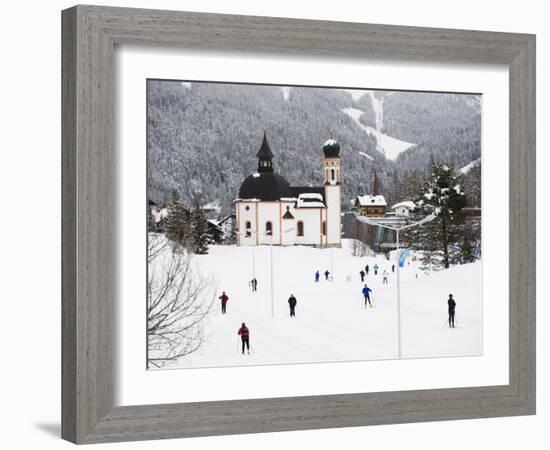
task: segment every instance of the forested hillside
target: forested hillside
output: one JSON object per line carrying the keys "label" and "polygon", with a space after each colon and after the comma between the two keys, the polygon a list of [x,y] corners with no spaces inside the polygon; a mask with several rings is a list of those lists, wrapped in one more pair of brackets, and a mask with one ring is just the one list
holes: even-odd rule
{"label": "forested hillside", "polygon": [[400,92],[377,96],[383,97],[383,133],[416,145],[399,155],[395,161],[389,160],[377,149],[376,137],[367,131],[342,110],[353,107],[365,112],[360,120],[376,128],[375,111],[369,94],[355,102],[346,90],[292,87],[284,90],[277,86],[263,86],[148,80],[148,197],[157,202],[167,201],[172,191],[177,191],[190,206],[219,203],[224,213],[229,213],[243,178],[256,170],[256,155],[265,129],[273,153],[275,170],[293,184],[322,184],[321,160],[323,143],[331,135],[340,142],[345,204],[359,192],[370,192],[374,171],[378,173],[381,192],[391,190],[392,181],[411,170],[426,171],[431,157],[452,162],[458,168],[480,157],[480,101],[473,96],[411,93]]}

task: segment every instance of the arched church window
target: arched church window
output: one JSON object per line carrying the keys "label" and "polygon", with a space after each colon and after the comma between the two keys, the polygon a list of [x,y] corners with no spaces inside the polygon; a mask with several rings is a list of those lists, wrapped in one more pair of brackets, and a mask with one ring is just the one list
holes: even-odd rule
{"label": "arched church window", "polygon": [[327,224],[326,221],[323,221],[322,224],[322,233],[325,237],[327,233],[326,228]]}
{"label": "arched church window", "polygon": [[302,221],[298,221],[297,224],[297,236],[304,236],[304,225]]}
{"label": "arched church window", "polygon": [[271,221],[267,221],[265,225],[265,229],[266,235],[271,236],[272,234],[272,223]]}
{"label": "arched church window", "polygon": [[331,169],[331,180],[334,181],[335,179],[335,170],[333,169]]}
{"label": "arched church window", "polygon": [[251,223],[250,221],[246,221],[245,226],[246,229],[245,234],[246,237],[251,237]]}

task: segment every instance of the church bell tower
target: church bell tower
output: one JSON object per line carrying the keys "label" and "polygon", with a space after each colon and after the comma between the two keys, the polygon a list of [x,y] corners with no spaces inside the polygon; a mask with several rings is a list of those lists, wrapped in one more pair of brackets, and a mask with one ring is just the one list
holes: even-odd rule
{"label": "church bell tower", "polygon": [[325,198],[325,202],[327,206],[326,213],[326,226],[324,226],[326,233],[325,239],[326,239],[325,245],[331,247],[341,247],[341,202],[342,198],[341,187],[341,170],[340,147],[339,143],[331,138],[324,143],[323,148],[324,156],[322,159],[324,180]]}

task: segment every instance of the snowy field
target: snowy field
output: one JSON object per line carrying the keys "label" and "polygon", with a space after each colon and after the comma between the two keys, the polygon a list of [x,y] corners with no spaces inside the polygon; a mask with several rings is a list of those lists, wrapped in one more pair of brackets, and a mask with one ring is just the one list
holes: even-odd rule
{"label": "snowy field", "polygon": [[[319,249],[301,246],[291,247],[273,247],[274,313],[272,318],[270,275],[270,247],[211,246],[208,255],[195,255],[194,260],[203,274],[214,276],[217,286],[217,298],[224,289],[229,297],[226,315],[222,315],[218,299],[206,325],[206,341],[198,351],[165,367],[202,367],[386,359],[396,358],[398,350],[397,333],[397,305],[396,274],[391,273],[391,262],[382,257],[353,257],[349,241],[344,240],[344,249]],[[401,305],[403,358],[479,355],[482,351],[482,333],[481,262],[459,266],[425,276],[409,258],[401,270]],[[372,299],[375,307],[364,309],[359,271],[368,263],[371,271],[366,280],[373,290]],[[251,354],[241,355],[237,331],[243,321],[250,329]],[[456,313],[457,327],[451,330],[447,325],[447,299],[451,292],[457,303]],[[333,267],[333,281],[314,282],[315,270],[322,272]],[[297,298],[296,317],[289,317],[288,297],[292,294]],[[253,272],[253,259],[259,291],[252,293],[249,284]],[[381,273],[385,268],[389,273],[389,285],[383,285]],[[378,276],[373,275],[372,266],[376,263],[381,267]]]}

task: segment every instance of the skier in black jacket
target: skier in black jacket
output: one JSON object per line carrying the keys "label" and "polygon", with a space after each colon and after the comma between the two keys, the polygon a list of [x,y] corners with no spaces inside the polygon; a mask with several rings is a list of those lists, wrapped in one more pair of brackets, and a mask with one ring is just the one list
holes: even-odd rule
{"label": "skier in black jacket", "polygon": [[455,327],[455,311],[456,303],[454,299],[452,294],[449,294],[448,305],[448,317],[449,327]]}
{"label": "skier in black jacket", "polygon": [[295,308],[297,303],[297,299],[295,298],[293,294],[292,293],[288,300],[290,311],[290,317],[294,317],[295,315]]}
{"label": "skier in black jacket", "polygon": [[244,354],[245,350],[245,345],[247,350],[248,354],[250,354],[250,345],[249,341],[250,337],[250,333],[244,322],[243,322],[241,327],[240,327],[238,331],[238,335],[241,337],[242,345],[242,354]]}

